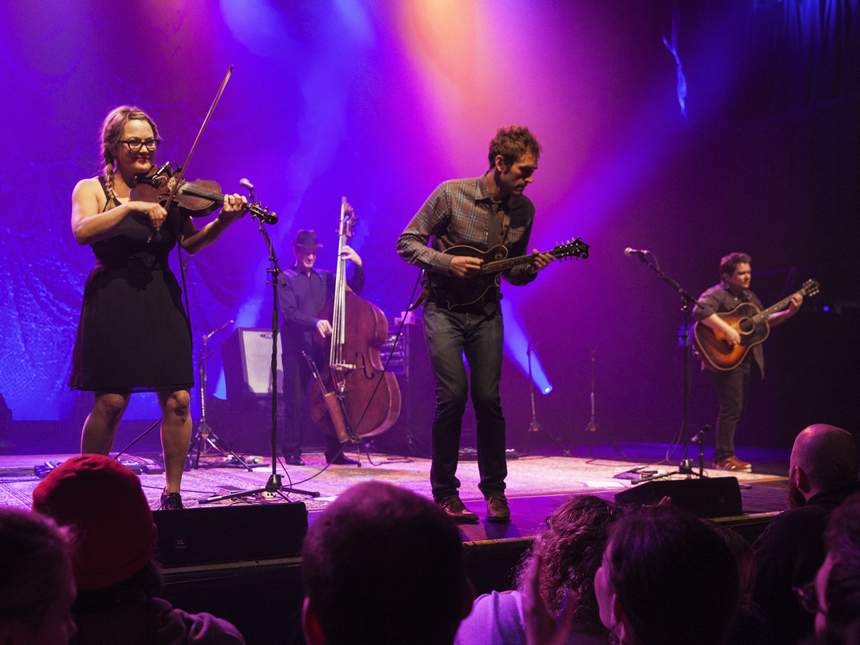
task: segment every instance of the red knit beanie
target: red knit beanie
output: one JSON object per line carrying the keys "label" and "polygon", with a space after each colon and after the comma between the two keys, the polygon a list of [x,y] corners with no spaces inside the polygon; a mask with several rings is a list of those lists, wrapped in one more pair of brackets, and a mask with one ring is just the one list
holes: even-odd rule
{"label": "red knit beanie", "polygon": [[33,510],[53,518],[60,526],[72,526],[74,530],[76,553],[73,564],[77,588],[83,590],[101,589],[119,583],[141,570],[151,559],[157,541],[157,529],[138,477],[115,459],[96,454],[86,454],[70,458],[52,471],[33,491]]}

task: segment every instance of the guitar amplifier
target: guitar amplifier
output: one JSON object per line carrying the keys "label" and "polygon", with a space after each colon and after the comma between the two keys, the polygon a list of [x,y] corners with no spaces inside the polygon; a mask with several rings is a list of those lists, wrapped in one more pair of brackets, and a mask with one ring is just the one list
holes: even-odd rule
{"label": "guitar amplifier", "polygon": [[398,339],[398,331],[399,325],[396,326],[390,323],[387,341],[380,347],[380,359],[383,367],[387,368],[387,372],[397,375],[404,375],[408,373],[409,365],[408,347],[405,334],[401,334]]}
{"label": "guitar amplifier", "polygon": [[[261,397],[271,398],[272,393],[272,374],[271,370],[272,348],[272,329],[237,328],[221,345],[227,396],[228,400],[238,400]],[[281,364],[281,339],[279,334],[277,345],[277,392],[283,392],[283,374]]]}
{"label": "guitar amplifier", "polygon": [[[431,457],[430,433],[435,407],[435,384],[420,319],[416,314],[402,328],[402,332],[388,366],[388,371],[395,374],[401,394],[401,413],[394,425],[386,432],[373,438],[375,444],[381,451],[416,457]],[[399,320],[389,321],[389,338],[380,353],[383,366],[387,360],[400,326]]]}

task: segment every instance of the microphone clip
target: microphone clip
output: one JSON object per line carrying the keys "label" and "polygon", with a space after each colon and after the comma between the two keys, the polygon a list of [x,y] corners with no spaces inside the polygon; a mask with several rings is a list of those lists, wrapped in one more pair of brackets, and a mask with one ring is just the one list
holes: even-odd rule
{"label": "microphone clip", "polygon": [[710,429],[710,425],[705,425],[690,441],[690,443],[695,444],[699,443],[703,440],[704,436]]}

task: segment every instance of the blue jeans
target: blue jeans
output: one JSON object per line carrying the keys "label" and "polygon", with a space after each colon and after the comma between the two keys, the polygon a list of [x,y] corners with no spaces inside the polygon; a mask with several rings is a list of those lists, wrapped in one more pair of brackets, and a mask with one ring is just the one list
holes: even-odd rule
{"label": "blue jeans", "polygon": [[750,386],[751,366],[751,352],[740,365],[731,371],[719,371],[707,370],[709,376],[716,389],[719,402],[719,410],[716,428],[714,462],[719,462],[735,455],[734,437],[737,425],[744,413],[747,406]]}
{"label": "blue jeans", "polygon": [[[429,302],[424,307],[424,332],[436,384],[436,408],[432,428],[431,488],[435,500],[458,493],[460,483],[456,476],[459,453],[462,420],[470,388],[477,424],[477,451],[480,480],[479,488],[485,497],[504,494],[507,471],[506,456],[506,428],[501,406],[499,390],[501,378],[503,340],[503,322],[500,308],[491,315],[453,312]],[[463,359],[464,353],[470,367],[468,377]]]}

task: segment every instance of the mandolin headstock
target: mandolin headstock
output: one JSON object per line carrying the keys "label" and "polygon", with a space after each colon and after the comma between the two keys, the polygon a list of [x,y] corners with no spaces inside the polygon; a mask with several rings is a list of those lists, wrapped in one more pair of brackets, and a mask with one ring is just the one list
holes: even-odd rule
{"label": "mandolin headstock", "polygon": [[557,245],[549,252],[557,259],[563,259],[571,257],[586,259],[588,258],[590,245],[583,242],[579,236],[576,239],[563,245]]}

